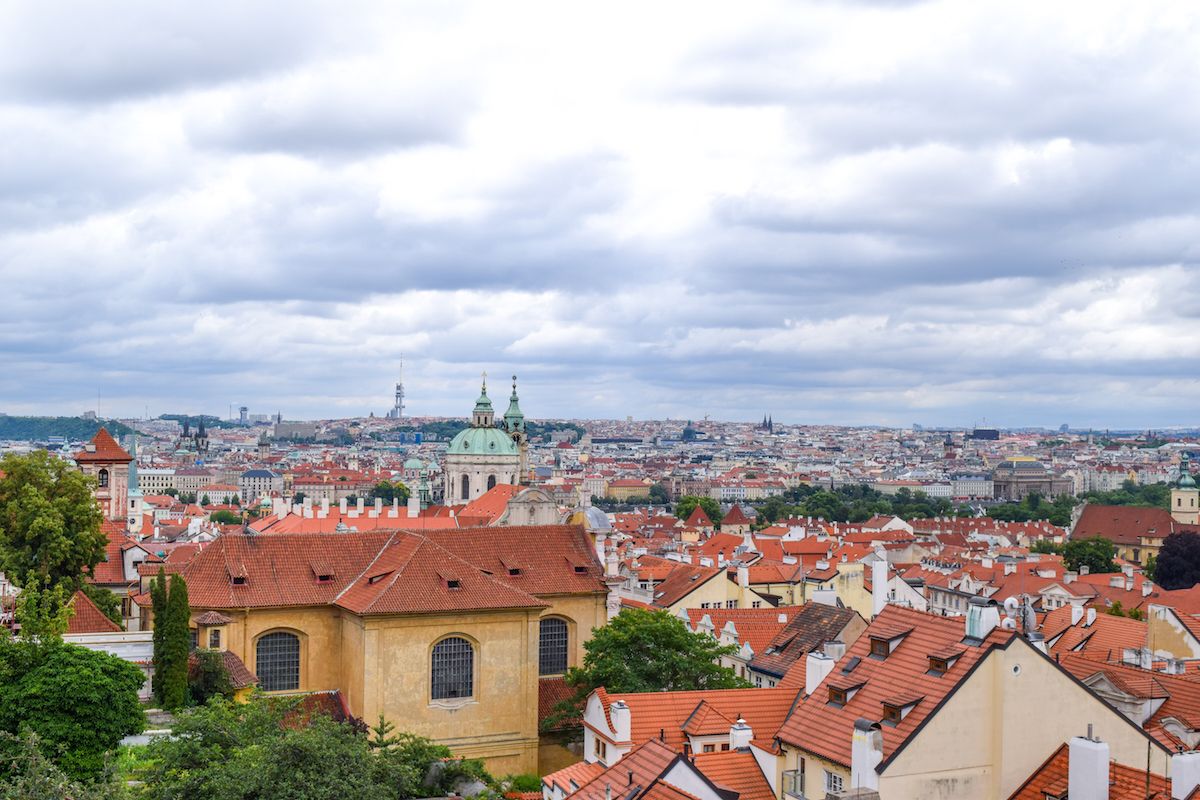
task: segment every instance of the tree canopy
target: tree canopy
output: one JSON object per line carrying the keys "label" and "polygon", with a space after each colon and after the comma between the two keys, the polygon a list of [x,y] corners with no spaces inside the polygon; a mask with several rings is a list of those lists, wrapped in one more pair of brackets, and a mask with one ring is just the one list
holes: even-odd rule
{"label": "tree canopy", "polygon": [[1164,589],[1170,590],[1190,588],[1200,581],[1200,534],[1192,532],[1177,532],[1166,537],[1156,559],[1153,574],[1154,580]]}
{"label": "tree canopy", "polygon": [[569,668],[564,679],[574,691],[573,696],[558,707],[546,724],[551,727],[576,716],[590,692],[602,685],[609,692],[645,692],[737,688],[750,687],[749,683],[718,663],[719,658],[736,652],[736,646],[720,644],[713,636],[691,631],[681,620],[662,610],[625,609],[606,625],[595,630],[592,638],[584,644],[585,654],[582,666]]}
{"label": "tree canopy", "polygon": [[66,462],[55,458],[44,451],[35,451],[25,455],[10,454],[0,460],[0,470],[5,474],[0,480],[0,568],[15,585],[22,586],[34,578],[48,588],[64,582],[73,590],[105,555],[107,537],[101,529],[102,515],[92,495],[92,481]]}
{"label": "tree canopy", "polygon": [[404,483],[398,482],[380,481],[371,490],[369,494],[369,498],[374,499],[379,498],[385,503],[389,504],[394,501],[401,505],[406,504],[410,496],[410,490]]}
{"label": "tree canopy", "polygon": [[768,524],[789,517],[813,517],[832,522],[862,522],[877,514],[898,516],[904,519],[924,518],[956,514],[971,515],[970,509],[960,509],[944,498],[933,498],[920,491],[915,492],[903,487],[894,495],[886,495],[864,484],[841,486],[833,490],[802,484],[779,495],[773,496],[755,506],[761,521]]}
{"label": "tree canopy", "polygon": [[144,796],[150,800],[248,800],[267,797],[294,800],[322,800],[333,797],[351,797],[366,800],[389,800],[450,794],[459,779],[466,776],[493,783],[477,762],[445,761],[452,757],[448,748],[409,734],[394,735],[374,746],[364,727],[336,722],[325,715],[299,712],[296,698],[259,697],[244,705],[217,699],[180,715],[171,736],[154,740],[147,749],[152,765],[141,777],[145,781]]}
{"label": "tree canopy", "polygon": [[1070,525],[1072,510],[1078,501],[1070,495],[1063,495],[1056,498],[1051,502],[1038,493],[1031,493],[1018,503],[1002,503],[994,506],[987,511],[987,516],[1001,521],[1016,522],[1026,522],[1044,520],[1061,527]]}
{"label": "tree canopy", "polygon": [[70,778],[86,780],[94,779],[103,772],[106,754],[113,750],[123,737],[140,732],[144,726],[144,716],[137,696],[145,677],[140,669],[115,656],[50,639],[0,641],[0,730],[13,734],[32,730],[39,738],[45,751]]}
{"label": "tree canopy", "polygon": [[1102,573],[1110,573],[1118,571],[1114,560],[1115,550],[1111,541],[1100,537],[1074,540],[1068,542],[1063,549],[1063,557],[1065,565],[1071,570],[1079,571],[1082,566],[1087,566],[1091,574]]}
{"label": "tree canopy", "polygon": [[720,505],[715,499],[708,497],[685,495],[675,505],[675,517],[686,520],[693,512],[698,504],[715,526],[719,527],[721,520],[723,516]]}

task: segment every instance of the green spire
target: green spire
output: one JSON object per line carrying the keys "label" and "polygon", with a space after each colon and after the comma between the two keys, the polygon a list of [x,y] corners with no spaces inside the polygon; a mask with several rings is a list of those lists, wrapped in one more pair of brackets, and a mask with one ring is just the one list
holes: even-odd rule
{"label": "green spire", "polygon": [[1185,451],[1182,455],[1180,467],[1180,476],[1177,486],[1181,489],[1195,489],[1197,485],[1191,474],[1189,459],[1188,455]]}
{"label": "green spire", "polygon": [[512,375],[512,392],[509,405],[504,417],[505,424],[509,432],[513,433],[524,429],[524,416],[519,406],[519,400],[516,387],[517,375]]}
{"label": "green spire", "polygon": [[134,434],[131,441],[130,454],[132,458],[128,470],[127,493],[129,497],[140,497],[142,494],[139,484],[137,468],[137,436]]}
{"label": "green spire", "polygon": [[494,411],[490,399],[487,395],[486,378],[486,371],[482,375],[481,394],[477,400],[473,411],[472,422],[472,427],[492,427],[494,423]]}

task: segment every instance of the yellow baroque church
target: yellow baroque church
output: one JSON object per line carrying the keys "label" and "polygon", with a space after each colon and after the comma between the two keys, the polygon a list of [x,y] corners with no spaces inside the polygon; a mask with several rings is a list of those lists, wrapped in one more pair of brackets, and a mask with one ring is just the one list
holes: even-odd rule
{"label": "yellow baroque church", "polygon": [[538,682],[556,677],[582,661],[583,644],[606,619],[607,586],[590,537],[580,526],[553,525],[408,532],[398,530],[325,534],[225,535],[208,545],[184,567],[199,643],[235,654],[258,678],[260,690],[280,694],[340,689],[352,714],[373,725],[381,714],[400,730],[425,736],[449,746],[459,756],[484,759],[494,775],[538,771]]}

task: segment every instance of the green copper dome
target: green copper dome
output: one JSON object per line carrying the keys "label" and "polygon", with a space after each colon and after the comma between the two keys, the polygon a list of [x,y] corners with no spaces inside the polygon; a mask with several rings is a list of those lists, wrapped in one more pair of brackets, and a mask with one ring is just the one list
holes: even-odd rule
{"label": "green copper dome", "polygon": [[472,454],[481,455],[519,455],[517,448],[510,437],[502,430],[492,427],[472,427],[459,432],[451,441],[447,453],[468,455]]}
{"label": "green copper dome", "polygon": [[514,374],[513,379],[513,387],[509,406],[503,418],[504,420],[506,429],[511,433],[524,430],[524,416],[519,406],[519,401],[516,388],[516,377]]}
{"label": "green copper dome", "polygon": [[1180,477],[1177,486],[1182,489],[1194,489],[1197,485],[1191,474],[1188,456],[1184,454],[1181,461],[1180,468]]}

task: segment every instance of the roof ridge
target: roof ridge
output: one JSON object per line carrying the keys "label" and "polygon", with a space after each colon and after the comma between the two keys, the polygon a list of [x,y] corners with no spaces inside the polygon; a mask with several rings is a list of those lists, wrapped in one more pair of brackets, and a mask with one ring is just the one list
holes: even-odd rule
{"label": "roof ridge", "polygon": [[[361,571],[338,592],[330,601],[330,605],[339,603],[345,593],[358,583],[366,573],[370,570],[383,554],[390,546],[395,536],[402,532],[394,530],[388,537],[387,541],[380,547],[373,558],[371,558]],[[310,537],[313,534],[302,534]],[[285,536],[290,534],[281,534]]]}

